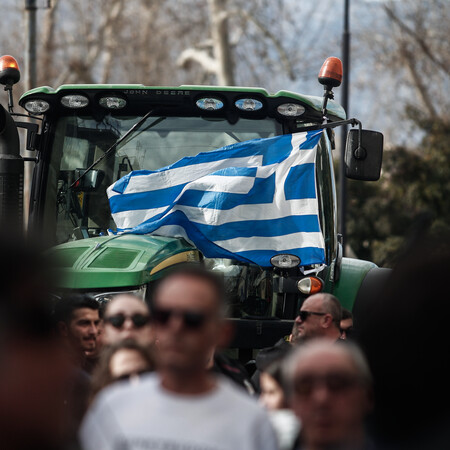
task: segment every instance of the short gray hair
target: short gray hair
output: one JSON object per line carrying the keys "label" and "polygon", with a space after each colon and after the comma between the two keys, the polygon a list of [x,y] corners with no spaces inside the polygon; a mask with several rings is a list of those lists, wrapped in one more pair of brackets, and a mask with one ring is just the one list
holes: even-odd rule
{"label": "short gray hair", "polygon": [[323,299],[323,307],[327,313],[331,315],[333,319],[333,323],[340,329],[340,322],[342,318],[342,307],[337,297],[331,294],[327,293],[322,293]]}

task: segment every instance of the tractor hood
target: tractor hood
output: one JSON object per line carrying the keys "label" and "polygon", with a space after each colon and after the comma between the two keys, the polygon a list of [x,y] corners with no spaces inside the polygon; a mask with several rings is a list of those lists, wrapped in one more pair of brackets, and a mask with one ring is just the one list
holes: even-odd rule
{"label": "tractor hood", "polygon": [[155,236],[122,234],[114,236],[93,238],[68,242],[49,249],[48,255],[56,267],[57,288],[64,289],[81,289],[122,288],[142,285],[161,276],[163,269],[177,263],[199,260],[199,252],[192,246],[182,239]]}

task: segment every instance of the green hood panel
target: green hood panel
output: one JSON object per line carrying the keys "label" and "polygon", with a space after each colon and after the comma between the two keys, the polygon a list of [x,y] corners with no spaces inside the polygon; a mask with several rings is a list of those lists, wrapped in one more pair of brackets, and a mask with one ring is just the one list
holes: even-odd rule
{"label": "green hood panel", "polygon": [[[154,272],[158,265],[163,269],[168,258],[183,254],[185,260],[198,260],[198,251],[185,241],[181,239],[156,236],[123,234],[115,236],[92,238],[83,240],[73,241],[56,246],[49,251],[50,258],[54,259],[58,274],[57,278],[58,288],[69,289],[94,289],[139,286],[157,277]],[[173,263],[181,262],[180,258],[174,258]]]}

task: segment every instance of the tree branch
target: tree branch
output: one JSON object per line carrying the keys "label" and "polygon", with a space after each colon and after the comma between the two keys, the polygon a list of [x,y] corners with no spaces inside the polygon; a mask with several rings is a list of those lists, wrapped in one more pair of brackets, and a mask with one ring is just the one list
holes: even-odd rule
{"label": "tree branch", "polygon": [[193,48],[188,48],[183,51],[179,57],[177,61],[177,65],[181,67],[186,68],[190,62],[194,61],[199,64],[203,68],[206,73],[217,75],[218,69],[218,64],[216,60],[210,56],[206,50],[195,49]]}
{"label": "tree branch", "polygon": [[246,20],[253,22],[256,27],[262,32],[262,34],[272,42],[276,49],[280,58],[280,60],[286,72],[291,80],[295,80],[296,78],[291,64],[288,56],[281,43],[275,35],[271,32],[253,15],[244,10],[240,10],[238,13],[245,17]]}
{"label": "tree branch", "polygon": [[411,37],[419,46],[423,52],[423,53],[430,61],[447,74],[449,73],[449,68],[444,62],[437,59],[430,49],[427,43],[422,35],[420,35],[414,30],[409,27],[399,18],[391,7],[384,5],[384,9],[386,13],[391,20],[398,25],[400,29]]}
{"label": "tree branch", "polygon": [[413,52],[408,49],[405,42],[400,42],[400,55],[402,56],[404,63],[408,69],[414,84],[417,92],[429,114],[433,119],[438,116],[432,100],[428,91],[425,85],[422,80],[422,78],[418,72],[416,66],[416,60]]}

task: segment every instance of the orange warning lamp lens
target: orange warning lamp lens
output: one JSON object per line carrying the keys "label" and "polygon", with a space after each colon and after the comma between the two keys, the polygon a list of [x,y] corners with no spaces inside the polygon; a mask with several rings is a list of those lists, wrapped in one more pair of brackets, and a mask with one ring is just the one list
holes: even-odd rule
{"label": "orange warning lamp lens", "polygon": [[11,85],[17,83],[20,79],[20,72],[19,67],[17,61],[13,57],[9,55],[4,56],[0,57],[0,84],[7,85]]}
{"label": "orange warning lamp lens", "polygon": [[341,84],[343,75],[343,67],[342,63],[340,59],[336,57],[330,57],[325,60],[322,66],[318,76],[319,83],[330,88],[337,87]]}
{"label": "orange warning lamp lens", "polygon": [[9,55],[5,55],[1,57],[0,58],[0,71],[1,71],[7,68],[14,68],[18,70],[19,70],[19,67],[17,62],[14,57],[13,57]]}
{"label": "orange warning lamp lens", "polygon": [[309,293],[313,294],[317,293],[321,291],[323,287],[323,281],[318,278],[314,277],[310,277],[311,281],[311,292]]}
{"label": "orange warning lamp lens", "polygon": [[305,295],[309,295],[318,293],[322,290],[323,286],[323,282],[320,278],[312,276],[308,277],[306,277],[298,281],[297,286],[299,291]]}

